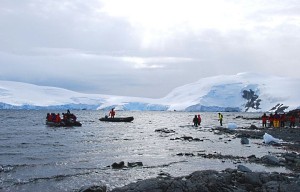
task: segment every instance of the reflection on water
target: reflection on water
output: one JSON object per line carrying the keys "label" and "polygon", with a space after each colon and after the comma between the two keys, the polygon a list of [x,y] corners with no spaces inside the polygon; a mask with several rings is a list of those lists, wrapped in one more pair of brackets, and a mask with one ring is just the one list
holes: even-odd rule
{"label": "reflection on water", "polygon": [[[178,176],[187,175],[194,171],[208,169],[223,170],[227,168],[235,168],[239,164],[244,164],[255,171],[268,171],[289,172],[282,167],[265,167],[261,165],[238,162],[232,160],[206,159],[199,156],[179,156],[178,153],[209,153],[247,157],[254,154],[259,157],[272,153],[277,153],[282,151],[271,146],[256,145],[263,140],[250,140],[250,145],[240,145],[240,139],[235,139],[233,135],[215,135],[211,129],[220,125],[217,119],[217,113],[201,113],[202,119],[201,128],[192,127],[192,120],[195,114],[186,112],[117,112],[117,116],[134,116],[135,120],[131,123],[122,123],[102,122],[98,120],[100,116],[104,116],[106,112],[98,111],[73,111],[82,123],[83,127],[65,128],[53,128],[45,126],[45,116],[48,111],[18,111],[2,110],[0,114],[1,127],[0,132],[0,189],[6,191],[72,191],[86,185],[90,185],[102,183],[111,188],[122,186],[131,182],[146,178],[155,177],[162,173]],[[252,124],[260,127],[260,121],[238,119],[234,118],[239,115],[254,117],[261,114],[224,113],[224,127],[227,123],[234,122],[240,127],[248,127]],[[130,162],[142,162],[143,166],[118,170],[110,169],[109,165],[119,161]],[[200,141],[185,141],[176,139],[185,136],[190,136],[194,138],[199,138]],[[157,129],[173,130],[171,133],[156,132]]]}

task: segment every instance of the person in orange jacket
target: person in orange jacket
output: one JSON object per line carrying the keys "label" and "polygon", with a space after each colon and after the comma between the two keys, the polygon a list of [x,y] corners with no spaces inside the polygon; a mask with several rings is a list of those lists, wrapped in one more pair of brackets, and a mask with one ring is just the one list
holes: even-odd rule
{"label": "person in orange jacket", "polygon": [[47,112],[47,117],[46,118],[48,122],[51,122],[52,121],[52,117],[49,112],[48,114]]}
{"label": "person in orange jacket", "polygon": [[296,117],[293,115],[292,115],[289,120],[290,120],[290,128],[293,127],[294,128],[295,127]]}
{"label": "person in orange jacket", "polygon": [[61,121],[61,118],[59,113],[58,113],[55,118],[55,122],[58,123],[62,122]]}
{"label": "person in orange jacket", "polygon": [[114,108],[113,107],[109,113],[109,116],[112,118],[114,118],[115,114]]}

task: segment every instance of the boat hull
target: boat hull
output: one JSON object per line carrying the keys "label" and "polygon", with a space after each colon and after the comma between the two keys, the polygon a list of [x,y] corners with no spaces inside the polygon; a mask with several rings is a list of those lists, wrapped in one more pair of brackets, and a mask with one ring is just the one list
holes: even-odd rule
{"label": "boat hull", "polygon": [[78,127],[83,125],[78,121],[72,122],[65,122],[63,121],[59,123],[46,121],[46,125],[52,127],[70,127],[76,126]]}
{"label": "boat hull", "polygon": [[101,121],[114,122],[130,122],[134,120],[134,118],[132,117],[122,117],[108,118],[104,118],[106,117],[98,119]]}

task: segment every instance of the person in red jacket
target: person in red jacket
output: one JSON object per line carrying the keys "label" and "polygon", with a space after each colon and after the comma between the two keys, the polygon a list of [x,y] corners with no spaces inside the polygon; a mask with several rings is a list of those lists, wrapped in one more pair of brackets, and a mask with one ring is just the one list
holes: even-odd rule
{"label": "person in red jacket", "polygon": [[284,113],[280,115],[280,127],[285,127],[286,117],[285,113]]}
{"label": "person in red jacket", "polygon": [[294,115],[293,114],[290,118],[290,128],[293,127],[294,129],[295,125],[296,119]]}
{"label": "person in red jacket", "polygon": [[113,107],[109,113],[109,116],[112,118],[114,118],[115,114],[114,108]]}
{"label": "person in red jacket", "polygon": [[47,117],[46,118],[48,122],[51,122],[52,121],[52,117],[49,112],[48,114],[47,112]]}
{"label": "person in red jacket", "polygon": [[58,113],[55,118],[55,122],[58,123],[62,122],[61,121],[61,118],[59,113]]}
{"label": "person in red jacket", "polygon": [[198,114],[198,125],[200,126],[202,120],[200,114]]}
{"label": "person in red jacket", "polygon": [[266,129],[267,125],[267,121],[268,117],[265,112],[261,118],[262,118],[262,127],[265,127]]}

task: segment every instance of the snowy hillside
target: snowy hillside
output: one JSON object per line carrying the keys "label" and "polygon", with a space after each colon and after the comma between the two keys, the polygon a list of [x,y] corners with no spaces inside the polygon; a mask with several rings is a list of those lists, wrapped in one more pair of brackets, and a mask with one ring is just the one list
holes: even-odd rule
{"label": "snowy hillside", "polygon": [[259,111],[281,110],[288,107],[288,110],[298,108],[300,105],[300,90],[296,88],[300,86],[300,79],[282,78],[284,77],[270,76],[253,73],[240,73],[236,75],[228,76],[224,75],[200,79],[199,81],[174,89],[172,92],[162,99],[164,103],[170,106],[169,110],[207,111],[238,111],[236,110],[252,112]]}
{"label": "snowy hillside", "polygon": [[206,78],[201,79],[197,82],[182,86],[175,89],[165,97],[160,99],[155,99],[94,94],[85,94],[59,88],[52,87],[40,86],[18,82],[0,81],[0,109],[95,109],[109,109],[114,107],[118,110],[158,110],[162,111],[166,110],[189,111],[249,111],[247,112],[278,110],[290,110],[300,107],[300,90],[296,88],[300,87],[300,80],[252,73],[241,73],[236,75],[226,76],[225,75]]}

